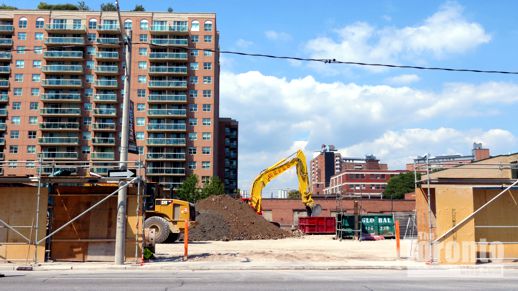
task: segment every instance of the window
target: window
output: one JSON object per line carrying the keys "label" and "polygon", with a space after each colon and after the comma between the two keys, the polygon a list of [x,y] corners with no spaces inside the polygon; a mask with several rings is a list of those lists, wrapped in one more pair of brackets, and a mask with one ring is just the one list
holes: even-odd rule
{"label": "window", "polygon": [[203,79],[203,84],[211,84],[212,82],[212,77],[210,76],[204,76]]}
{"label": "window", "polygon": [[17,154],[18,152],[18,145],[12,145],[10,146],[9,147],[9,153],[13,154]]}
{"label": "window", "polygon": [[136,120],[136,125],[139,126],[144,126],[145,124],[145,118],[141,117],[137,117]]}
{"label": "window", "polygon": [[206,50],[204,50],[204,56],[212,56],[212,51]]}
{"label": "window", "polygon": [[146,20],[141,20],[140,23],[140,29],[143,30],[148,30],[149,26],[149,22]]}
{"label": "window", "polygon": [[204,37],[204,41],[207,43],[211,43],[212,41],[212,36],[210,35],[205,35]]}
{"label": "window", "polygon": [[146,95],[146,90],[144,89],[138,89],[137,92],[137,96],[140,98],[144,98]]}
{"label": "window", "polygon": [[124,21],[124,28],[127,30],[131,30],[132,28],[132,20],[128,19]]}
{"label": "window", "polygon": [[88,46],[87,49],[87,55],[94,55],[96,51],[95,47]]}
{"label": "window", "polygon": [[91,117],[83,117],[83,125],[87,126],[91,125]]}
{"label": "window", "polygon": [[189,104],[189,111],[192,112],[197,112],[197,104]]}
{"label": "window", "polygon": [[91,88],[86,88],[85,91],[85,96],[89,97],[93,96],[93,89]]}
{"label": "window", "polygon": [[88,33],[87,36],[87,40],[90,42],[92,42],[96,40],[97,36],[95,33]]}
{"label": "window", "polygon": [[139,61],[138,64],[138,68],[141,69],[147,69],[147,62],[145,61]]}
{"label": "window", "polygon": [[95,65],[94,61],[90,60],[89,59],[86,63],[86,66],[88,69],[92,69],[96,66]]}
{"label": "window", "polygon": [[40,89],[38,88],[31,88],[31,96],[39,96],[40,92]]}
{"label": "window", "polygon": [[41,68],[41,64],[42,64],[41,60],[33,60],[33,68]]}
{"label": "window", "polygon": [[145,109],[145,104],[143,103],[138,103],[137,106],[137,111],[144,111]]}
{"label": "window", "polygon": [[23,92],[22,88],[14,88],[13,91],[13,95],[16,96],[21,96]]}
{"label": "window", "polygon": [[18,53],[16,54],[25,54],[25,48],[27,47],[23,46],[17,46],[16,52]]}
{"label": "window", "polygon": [[190,91],[189,89],[189,96],[193,98],[199,97],[198,96],[198,91],[196,90],[191,89]]}
{"label": "window", "polygon": [[190,51],[190,55],[193,56],[198,56],[199,52],[199,51],[194,49]]}
{"label": "window", "polygon": [[42,46],[34,46],[34,53],[37,54],[41,54],[43,53],[43,49]]}
{"label": "window", "polygon": [[13,116],[11,122],[12,124],[19,125],[21,121],[20,116]]}
{"label": "window", "polygon": [[210,62],[204,62],[203,65],[204,70],[212,70],[212,63]]}
{"label": "window", "polygon": [[197,62],[194,62],[190,63],[190,69],[193,70],[198,70],[199,68],[199,66]]}
{"label": "window", "polygon": [[190,118],[189,121],[189,125],[192,126],[196,126],[198,123],[196,118]]}
{"label": "window", "polygon": [[141,48],[139,48],[139,55],[144,56],[146,56],[148,51],[147,48],[143,47]]}
{"label": "window", "polygon": [[192,161],[194,162],[189,162],[188,164],[188,168],[191,169],[196,169],[196,162]]}
{"label": "window", "polygon": [[18,139],[19,137],[19,132],[18,130],[14,130],[10,132],[10,138],[13,139]]}
{"label": "window", "polygon": [[37,133],[37,131],[28,131],[28,139],[36,139]]}
{"label": "window", "polygon": [[203,147],[202,150],[202,154],[209,155],[211,152],[211,148],[209,147]]}
{"label": "window", "polygon": [[38,124],[38,117],[36,116],[29,116],[29,124],[33,125]]}
{"label": "window", "polygon": [[203,97],[208,98],[212,97],[212,91],[210,90],[203,90]]}
{"label": "window", "polygon": [[44,38],[44,34],[40,32],[36,32],[35,35],[35,40],[43,40]]}
{"label": "window", "polygon": [[[16,68],[24,68],[24,61],[22,60],[16,60],[15,65],[16,63]],[[41,61],[40,62],[41,64]]]}
{"label": "window", "polygon": [[18,32],[18,40],[26,40],[27,38],[27,33],[25,32]]}
{"label": "window", "polygon": [[89,154],[90,152],[90,147],[88,146],[82,146],[82,153],[85,154]]}
{"label": "window", "polygon": [[26,168],[35,168],[35,162],[32,160],[27,160],[26,164]]}
{"label": "window", "polygon": [[189,140],[193,141],[197,140],[197,134],[196,132],[192,132],[190,133],[189,134]]}
{"label": "window", "polygon": [[91,140],[91,132],[87,131],[83,132],[82,133],[82,139],[85,140]]}
{"label": "window", "polygon": [[204,26],[204,30],[208,32],[211,32],[212,30],[212,21],[205,21]]}
{"label": "window", "polygon": [[195,21],[197,20],[193,21],[192,20],[191,27],[191,31],[199,31],[200,29],[200,25],[199,21]]}
{"label": "window", "polygon": [[42,18],[37,18],[36,21],[36,28],[39,29],[44,28],[44,19]]}
{"label": "window", "polygon": [[205,140],[210,140],[211,138],[211,133],[209,132],[203,132],[202,135],[202,139]]}
{"label": "window", "polygon": [[202,168],[205,169],[210,168],[210,162],[208,161],[202,161]]}
{"label": "window", "polygon": [[36,146],[34,145],[28,145],[27,148],[27,153],[31,154],[36,153]]}
{"label": "window", "polygon": [[140,42],[147,42],[148,40],[148,35],[146,34],[140,34],[139,38]]}
{"label": "window", "polygon": [[136,132],[136,139],[139,140],[144,140],[145,136],[145,133],[143,132]]}
{"label": "window", "polygon": [[23,74],[15,74],[15,82],[23,82]]}
{"label": "window", "polygon": [[37,102],[30,102],[30,110],[37,110],[39,105],[39,103]]}
{"label": "window", "polygon": [[190,83],[193,84],[198,84],[198,77],[196,76],[191,76],[190,79]]}
{"label": "window", "polygon": [[144,75],[139,75],[138,78],[138,83],[146,83],[146,76]]}
{"label": "window", "polygon": [[18,23],[18,27],[21,28],[27,28],[27,22],[28,24],[27,18],[23,17],[19,19]]}
{"label": "window", "polygon": [[96,29],[97,27],[97,20],[95,19],[90,19],[89,21],[88,28],[91,29]]}
{"label": "window", "polygon": [[188,154],[193,155],[194,155],[198,152],[197,151],[196,147],[189,147],[188,150]]}
{"label": "window", "polygon": [[203,104],[202,106],[202,110],[205,112],[210,112],[211,110],[211,104]]}
{"label": "window", "polygon": [[84,110],[87,111],[91,111],[92,109],[92,104],[88,102],[86,102],[82,105],[84,106]]}
{"label": "window", "polygon": [[209,118],[203,118],[202,123],[204,126],[210,126],[211,124],[211,119]]}
{"label": "window", "polygon": [[40,82],[41,78],[40,74],[32,74],[32,81],[35,82]]}
{"label": "window", "polygon": [[202,183],[205,184],[209,183],[210,179],[210,176],[202,176]]}
{"label": "window", "polygon": [[15,160],[9,160],[8,165],[9,168],[17,168],[17,161]]}
{"label": "window", "polygon": [[87,74],[86,76],[85,74],[85,79],[86,83],[93,83],[94,79],[94,76],[91,74]]}
{"label": "window", "polygon": [[191,42],[194,43],[198,43],[199,41],[199,36],[197,35],[191,35]]}
{"label": "window", "polygon": [[138,154],[142,154],[140,155],[144,154],[144,147],[142,146],[137,146],[137,148]]}
{"label": "window", "polygon": [[73,29],[80,29],[82,26],[81,19],[73,19]]}

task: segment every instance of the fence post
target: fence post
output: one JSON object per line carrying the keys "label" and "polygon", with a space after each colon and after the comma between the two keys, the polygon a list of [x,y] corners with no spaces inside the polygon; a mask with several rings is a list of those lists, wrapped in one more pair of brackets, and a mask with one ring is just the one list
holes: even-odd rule
{"label": "fence post", "polygon": [[396,244],[396,248],[397,258],[400,258],[400,229],[399,220],[396,220],[395,223],[395,232]]}

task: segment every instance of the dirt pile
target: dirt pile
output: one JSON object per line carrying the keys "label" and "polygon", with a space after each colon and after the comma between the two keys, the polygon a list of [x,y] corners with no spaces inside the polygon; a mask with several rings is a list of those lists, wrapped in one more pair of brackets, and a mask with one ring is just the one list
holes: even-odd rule
{"label": "dirt pile", "polygon": [[199,213],[196,219],[196,224],[189,230],[189,239],[193,241],[220,240],[243,240],[276,239],[289,237],[290,233],[281,229],[270,223],[261,216],[256,213],[250,206],[227,195],[222,195],[218,196],[212,196],[200,201],[196,202],[196,209]]}

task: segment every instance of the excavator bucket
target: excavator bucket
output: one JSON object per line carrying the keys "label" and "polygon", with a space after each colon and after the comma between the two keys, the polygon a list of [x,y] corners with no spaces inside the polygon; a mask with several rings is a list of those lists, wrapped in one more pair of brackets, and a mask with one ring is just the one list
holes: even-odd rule
{"label": "excavator bucket", "polygon": [[306,206],[307,215],[308,217],[317,216],[321,213],[322,209],[321,205],[320,204],[316,204],[311,207],[310,206]]}

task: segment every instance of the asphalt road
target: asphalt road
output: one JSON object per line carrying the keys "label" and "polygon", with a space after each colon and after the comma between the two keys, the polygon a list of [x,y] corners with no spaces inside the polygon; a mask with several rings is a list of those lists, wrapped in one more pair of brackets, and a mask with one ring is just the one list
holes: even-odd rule
{"label": "asphalt road", "polygon": [[116,271],[102,272],[63,271],[3,272],[6,277],[0,277],[0,290],[54,290],[137,290],[141,291],[168,290],[284,290],[412,290],[420,289],[425,290],[436,290],[440,289],[451,290],[518,290],[518,270],[506,270],[501,273],[491,273],[492,278],[486,278],[487,273],[468,273],[442,272],[431,277],[425,274],[414,274],[406,271],[388,270],[292,271],[171,271],[164,270],[158,271],[138,270],[140,271]]}

